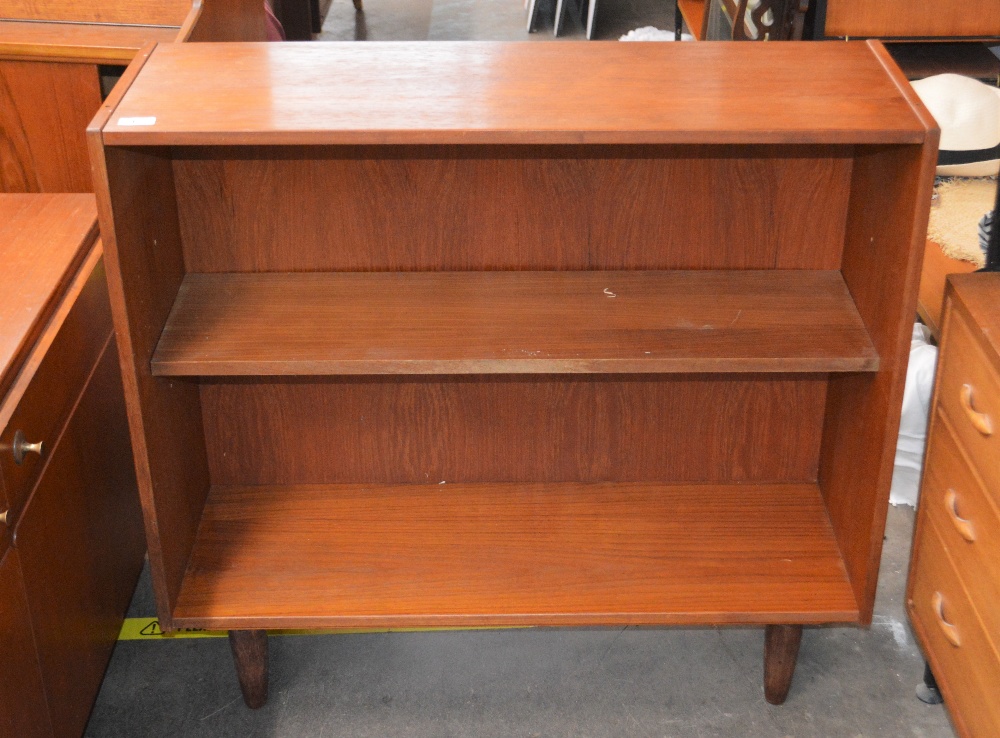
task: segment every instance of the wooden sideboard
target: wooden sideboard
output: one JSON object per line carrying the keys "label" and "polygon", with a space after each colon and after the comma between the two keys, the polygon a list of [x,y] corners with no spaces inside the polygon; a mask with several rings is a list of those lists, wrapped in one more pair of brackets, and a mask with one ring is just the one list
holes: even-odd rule
{"label": "wooden sideboard", "polygon": [[818,20],[817,37],[941,38],[977,38],[1000,37],[1000,4],[992,0],[813,0],[817,7]]}
{"label": "wooden sideboard", "polygon": [[780,703],[789,688],[803,624],[870,624],[937,145],[937,129],[879,44],[566,44],[431,43],[163,45],[137,60],[89,132],[156,597],[161,626],[229,629],[247,704],[266,699],[266,629],[283,627],[742,624],[766,626],[765,696]]}
{"label": "wooden sideboard", "polygon": [[141,48],[155,42],[257,40],[266,38],[262,0],[102,0],[98,2],[69,1],[43,4],[33,0],[6,0],[0,10],[0,192],[93,192],[85,129],[102,101],[101,66],[125,67]]}
{"label": "wooden sideboard", "polygon": [[949,276],[941,347],[908,588],[908,603],[912,624],[943,695],[957,732],[964,738],[986,738],[1000,734],[1000,571],[1000,339],[1000,273]]}
{"label": "wooden sideboard", "polygon": [[0,194],[0,255],[5,266],[0,292],[0,399],[0,681],[0,735],[21,738],[72,738],[82,734],[143,563],[145,546],[109,304],[93,194]]}

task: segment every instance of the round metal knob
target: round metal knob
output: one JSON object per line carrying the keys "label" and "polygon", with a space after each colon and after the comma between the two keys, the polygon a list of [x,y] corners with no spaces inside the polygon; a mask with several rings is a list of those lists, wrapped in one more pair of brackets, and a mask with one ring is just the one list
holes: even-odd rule
{"label": "round metal knob", "polygon": [[8,518],[9,510],[4,510],[0,515],[0,524],[3,524],[4,526],[8,525]]}
{"label": "round metal knob", "polygon": [[27,442],[26,438],[22,430],[18,430],[15,434],[13,441],[12,449],[14,461],[18,465],[22,464],[27,454],[32,453],[42,454],[43,450],[43,442],[31,443]]}

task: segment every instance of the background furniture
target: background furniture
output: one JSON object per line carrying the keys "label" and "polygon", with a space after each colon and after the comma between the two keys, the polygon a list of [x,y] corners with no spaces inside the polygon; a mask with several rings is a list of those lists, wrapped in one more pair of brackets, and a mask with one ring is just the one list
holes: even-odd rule
{"label": "background furniture", "polygon": [[[90,131],[155,593],[162,626],[229,629],[247,703],[258,706],[266,696],[266,628],[449,625],[753,624],[767,627],[765,673],[768,700],[785,699],[803,623],[870,623],[936,152],[937,130],[879,44],[589,44],[388,43],[291,45],[163,45],[135,62]],[[156,116],[153,126],[128,126],[134,116]],[[678,80],[672,95],[661,95],[662,79]],[[337,68],[336,81],[314,70]]]}
{"label": "background furniture", "polygon": [[5,268],[0,297],[0,392],[0,661],[0,735],[21,738],[81,736],[143,563],[145,548],[122,393],[93,195],[0,195],[0,252]]}
{"label": "background furniture", "polygon": [[153,42],[192,41],[265,40],[263,7],[260,0],[156,0],[138,3],[124,0],[103,0],[99,2],[37,2],[33,0],[5,0],[0,15],[0,192],[93,192],[85,136],[86,127],[102,102],[102,73],[128,64],[139,49]]}
{"label": "background furniture", "polygon": [[[810,0],[675,0],[675,40],[680,40],[685,23],[696,40],[718,40],[722,38],[736,40],[802,40],[806,15]],[[714,31],[715,26],[722,30]]]}
{"label": "background furniture", "polygon": [[1000,4],[992,0],[813,0],[814,6],[809,37],[817,39],[832,38],[878,38],[888,41],[887,48],[910,80],[947,72],[958,73],[1000,85],[1000,61],[989,50],[988,45],[1000,45]]}
{"label": "background furniture", "polygon": [[960,736],[992,736],[1000,733],[1000,703],[995,699],[1000,678],[1000,468],[1000,287],[1000,274],[951,275],[945,305],[943,333],[908,588],[908,605],[912,624],[939,686],[956,729]]}
{"label": "background furniture", "polygon": [[948,275],[953,274],[969,273],[976,270],[976,264],[947,257],[937,243],[927,240],[922,267],[918,305],[918,315],[923,323],[928,326],[936,341],[940,343],[942,322],[944,311],[944,298]]}

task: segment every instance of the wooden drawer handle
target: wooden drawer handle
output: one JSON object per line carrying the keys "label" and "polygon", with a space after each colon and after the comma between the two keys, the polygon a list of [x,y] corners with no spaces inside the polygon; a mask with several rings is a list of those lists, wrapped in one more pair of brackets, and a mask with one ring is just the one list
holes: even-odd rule
{"label": "wooden drawer handle", "polygon": [[962,407],[973,426],[984,436],[991,436],[993,431],[992,421],[989,415],[976,411],[973,405],[973,387],[969,384],[963,384],[961,388],[960,399]]}
{"label": "wooden drawer handle", "polygon": [[943,613],[943,595],[939,592],[935,592],[932,598],[932,607],[938,620],[938,624],[945,638],[955,647],[961,647],[961,642],[957,628],[946,620]]}
{"label": "wooden drawer handle", "polygon": [[968,542],[972,542],[976,541],[973,524],[967,519],[962,518],[959,514],[957,509],[958,497],[957,493],[952,489],[948,489],[945,494],[944,500],[946,509],[953,524],[961,536]]}

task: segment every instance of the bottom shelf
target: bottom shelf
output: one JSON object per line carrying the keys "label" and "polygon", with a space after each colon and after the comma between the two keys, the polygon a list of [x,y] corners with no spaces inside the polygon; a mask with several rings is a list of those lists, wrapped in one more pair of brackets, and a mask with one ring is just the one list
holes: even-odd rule
{"label": "bottom shelf", "polygon": [[856,623],[859,612],[818,487],[813,484],[732,485],[443,483],[434,485],[330,485],[214,487],[210,493],[174,614],[174,627],[238,628],[781,623]]}

